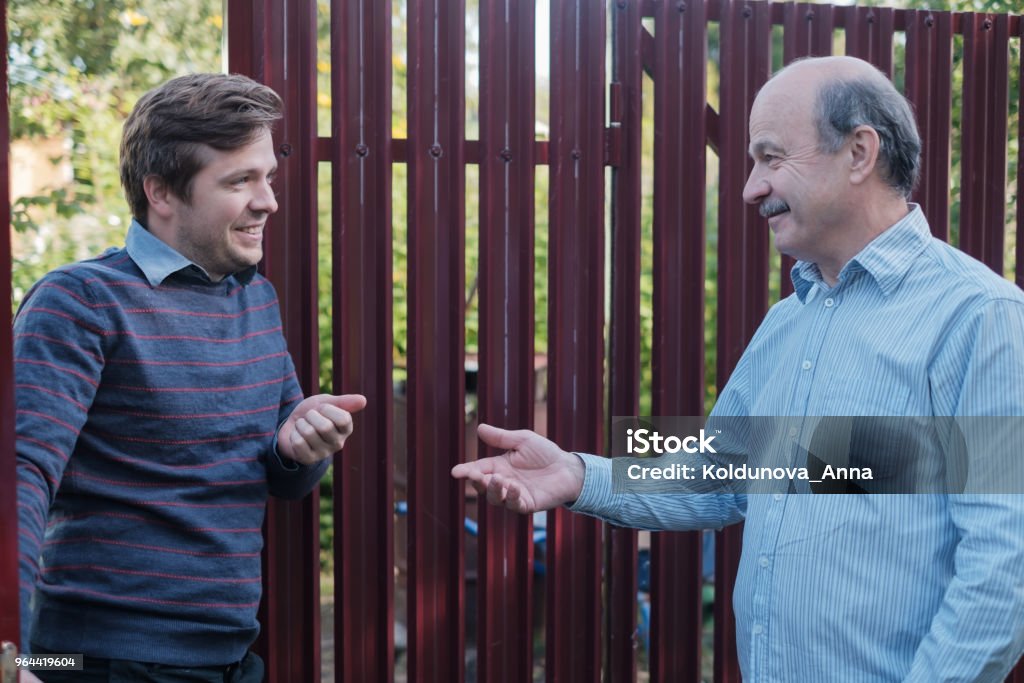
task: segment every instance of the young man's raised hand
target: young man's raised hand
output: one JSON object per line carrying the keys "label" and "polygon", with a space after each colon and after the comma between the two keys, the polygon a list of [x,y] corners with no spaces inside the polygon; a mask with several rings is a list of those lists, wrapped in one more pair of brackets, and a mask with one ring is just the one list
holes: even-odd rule
{"label": "young man's raised hand", "polygon": [[353,431],[352,414],[364,408],[367,401],[364,396],[357,394],[338,395],[320,394],[305,399],[297,405],[288,418],[279,428],[277,448],[279,454],[303,465],[314,465],[341,450],[347,438]]}

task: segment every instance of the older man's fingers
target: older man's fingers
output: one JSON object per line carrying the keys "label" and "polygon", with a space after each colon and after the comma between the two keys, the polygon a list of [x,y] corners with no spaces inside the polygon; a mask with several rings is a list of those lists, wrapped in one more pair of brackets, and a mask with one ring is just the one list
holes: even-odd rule
{"label": "older man's fingers", "polygon": [[486,494],[488,503],[495,505],[503,505],[505,498],[507,489],[505,481],[500,475],[493,475],[487,485]]}
{"label": "older man's fingers", "polygon": [[484,423],[478,426],[477,431],[478,435],[483,442],[488,445],[506,451],[512,451],[517,449],[531,437],[535,434],[528,430],[506,430]]}
{"label": "older man's fingers", "polygon": [[508,485],[505,502],[505,506],[509,509],[521,513],[526,511],[526,507],[525,503],[522,499],[522,488],[518,483],[512,482]]}

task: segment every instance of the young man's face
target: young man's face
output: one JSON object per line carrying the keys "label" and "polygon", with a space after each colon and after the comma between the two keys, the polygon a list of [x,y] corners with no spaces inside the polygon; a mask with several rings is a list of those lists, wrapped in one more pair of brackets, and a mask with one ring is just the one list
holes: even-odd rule
{"label": "young man's face", "polygon": [[264,132],[246,146],[230,151],[222,151],[211,148],[202,150],[207,162],[193,179],[190,202],[172,197],[174,227],[171,246],[204,269],[214,281],[257,264],[263,256],[263,233],[267,219],[278,207],[271,184],[278,168],[270,133]]}

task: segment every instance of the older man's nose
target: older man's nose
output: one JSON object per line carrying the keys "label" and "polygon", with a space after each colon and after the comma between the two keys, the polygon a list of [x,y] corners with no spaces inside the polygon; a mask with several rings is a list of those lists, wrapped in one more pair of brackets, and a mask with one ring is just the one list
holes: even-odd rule
{"label": "older man's nose", "polygon": [[743,191],[743,198],[746,203],[753,204],[757,204],[770,194],[771,190],[770,185],[767,181],[758,171],[755,166],[748,178]]}

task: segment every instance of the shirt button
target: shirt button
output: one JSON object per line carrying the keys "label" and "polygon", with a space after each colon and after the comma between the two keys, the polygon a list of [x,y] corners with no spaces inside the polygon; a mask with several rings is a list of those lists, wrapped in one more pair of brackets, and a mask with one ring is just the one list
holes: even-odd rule
{"label": "shirt button", "polygon": [[790,428],[788,432],[788,433],[790,437],[794,437],[797,435],[798,431],[796,427],[795,426]]}
{"label": "shirt button", "polygon": [[768,567],[770,563],[768,557],[762,555],[759,559],[759,563],[761,567],[767,568]]}
{"label": "shirt button", "polygon": [[783,494],[779,493],[777,493],[773,495],[775,501],[780,501],[783,499]]}
{"label": "shirt button", "polygon": [[755,635],[759,635],[763,633],[764,627],[760,624],[755,624],[752,629],[752,633]]}
{"label": "shirt button", "polygon": [[825,308],[829,308],[833,307],[835,303],[833,298],[825,298],[824,302]]}
{"label": "shirt button", "polygon": [[807,360],[804,360],[802,364],[802,369],[805,370],[810,370],[812,366],[813,365],[811,361]]}

